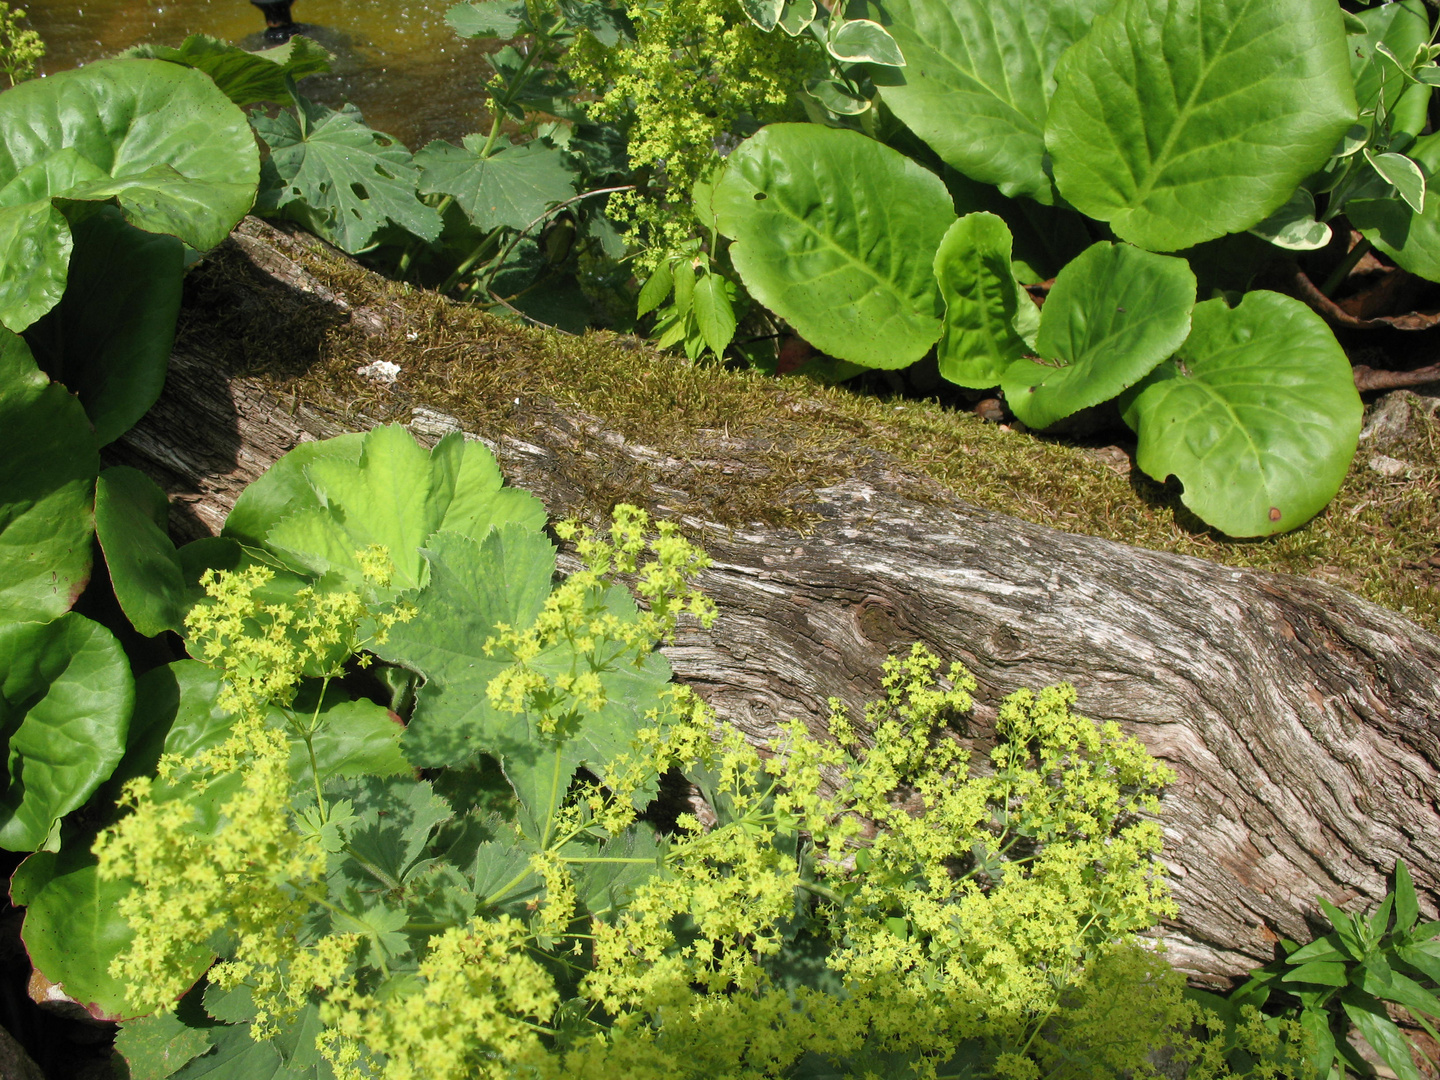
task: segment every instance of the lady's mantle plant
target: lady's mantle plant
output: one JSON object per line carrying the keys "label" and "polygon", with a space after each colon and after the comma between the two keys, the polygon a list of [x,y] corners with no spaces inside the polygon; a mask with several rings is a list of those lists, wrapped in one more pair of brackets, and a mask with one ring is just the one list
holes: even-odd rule
{"label": "lady's mantle plant", "polygon": [[[222,538],[182,549],[175,558],[202,573],[206,597],[185,620],[192,655],[141,680],[158,765],[129,771],[119,819],[97,837],[96,889],[115,899],[56,961],[73,972],[104,966],[128,1017],[119,1043],[135,1075],[410,1077],[958,1075],[1149,1075],[1148,1050],[1172,1039],[1205,1075],[1227,1075],[1221,1056],[1186,1034],[1196,1013],[1163,961],[1132,939],[1172,907],[1155,866],[1157,793],[1169,774],[1115,728],[1076,716],[1070,689],[1016,693],[1002,705],[989,761],[976,770],[962,739],[972,680],[919,647],[886,663],[883,698],[856,720],[836,702],[824,734],[793,723],[763,750],[724,733],[653,649],[685,616],[708,622],[714,610],[690,583],[707,559],[671,526],[621,506],[607,536],[562,523],[585,567],[554,586],[555,552],[534,499],[503,486],[485,449],[452,436],[427,454],[398,427],[297,448],[239,500]],[[44,859],[19,884],[30,905],[27,942],[59,920]],[[713,820],[655,802],[665,775],[692,779]],[[1143,985],[1142,1020],[1101,1045],[1092,1033]],[[403,729],[385,707],[351,695],[365,678],[409,718]],[[1285,1060],[1287,1043],[1255,1018],[1245,1031]]]}

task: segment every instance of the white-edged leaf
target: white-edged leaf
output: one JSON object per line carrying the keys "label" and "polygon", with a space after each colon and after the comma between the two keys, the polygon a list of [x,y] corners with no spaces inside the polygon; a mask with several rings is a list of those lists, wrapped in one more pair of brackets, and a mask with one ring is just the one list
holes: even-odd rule
{"label": "white-edged leaf", "polygon": [[788,0],[782,12],[778,25],[787,34],[794,37],[805,31],[814,20],[817,13],[815,0]]}
{"label": "white-edged leaf", "polygon": [[1329,225],[1316,220],[1314,196],[1304,187],[1298,188],[1287,203],[1264,221],[1251,228],[1250,232],[1283,249],[1305,251],[1322,248],[1331,240],[1332,232]]}
{"label": "white-edged leaf", "polygon": [[741,0],[741,7],[751,22],[765,32],[771,32],[778,23],[786,0]]}
{"label": "white-edged leaf", "polygon": [[1394,153],[1374,153],[1368,149],[1363,152],[1367,160],[1382,177],[1395,187],[1399,195],[1416,214],[1423,214],[1426,191],[1425,175],[1414,161],[1402,154]]}
{"label": "white-edged leaf", "polygon": [[832,56],[842,61],[851,63],[866,62],[899,68],[906,67],[906,61],[899,46],[885,28],[871,20],[857,19],[844,22],[828,37],[827,48]]}

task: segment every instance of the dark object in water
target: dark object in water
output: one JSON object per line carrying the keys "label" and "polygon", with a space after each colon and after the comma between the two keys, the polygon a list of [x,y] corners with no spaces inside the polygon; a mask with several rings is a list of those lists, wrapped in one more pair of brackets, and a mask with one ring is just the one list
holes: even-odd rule
{"label": "dark object in water", "polygon": [[250,0],[261,10],[266,20],[265,40],[270,43],[279,44],[283,43],[300,30],[300,26],[291,18],[291,7],[294,0]]}

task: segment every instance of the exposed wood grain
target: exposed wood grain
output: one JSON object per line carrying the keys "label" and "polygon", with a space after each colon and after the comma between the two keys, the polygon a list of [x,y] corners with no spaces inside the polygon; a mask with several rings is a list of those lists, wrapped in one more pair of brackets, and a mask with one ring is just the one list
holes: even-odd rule
{"label": "exposed wood grain", "polygon": [[[798,716],[818,723],[832,694],[857,707],[876,692],[879,664],[889,649],[917,640],[967,664],[979,679],[979,737],[1001,697],[1018,687],[1072,681],[1083,713],[1119,722],[1178,772],[1165,801],[1166,855],[1181,915],[1164,930],[1177,966],[1220,981],[1270,957],[1276,935],[1311,937],[1305,920],[1317,893],[1345,906],[1365,907],[1383,895],[1395,858],[1405,858],[1433,912],[1440,879],[1440,640],[1402,617],[1324,583],[1242,570],[1047,529],[961,503],[906,476],[877,456],[851,482],[810,495],[820,522],[812,531],[727,529],[694,520],[716,562],[703,583],[722,611],[712,632],[691,631],[667,652],[678,674],[701,690],[722,718],[761,738],[781,719]],[[116,458],[149,470],[173,493],[176,533],[190,537],[215,531],[241,488],[296,443],[371,423],[335,402],[281,400],[250,380],[227,377],[204,351],[177,352],[163,400],[115,451]],[[585,508],[557,458],[579,452],[575,433],[599,421],[538,404],[523,435],[491,440],[510,481],[535,491],[557,516]],[[308,278],[294,240],[249,222],[239,241],[256,266],[253,286],[294,288],[305,318],[357,319],[379,327],[396,314],[366,310]],[[696,465],[608,434],[608,441],[661,478],[655,502],[663,510],[667,488],[683,490]],[[740,433],[715,434],[712,456],[742,472],[750,447]],[[411,428],[428,441],[440,437],[455,421],[418,407]],[[276,318],[273,295],[256,309]]]}

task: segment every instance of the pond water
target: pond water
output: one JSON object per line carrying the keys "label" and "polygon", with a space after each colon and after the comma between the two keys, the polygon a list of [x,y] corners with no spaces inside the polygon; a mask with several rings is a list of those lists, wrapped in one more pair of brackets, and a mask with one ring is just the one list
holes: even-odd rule
{"label": "pond water", "polygon": [[[485,55],[498,44],[460,39],[444,21],[444,13],[457,0],[296,0],[291,14],[307,33],[337,55],[333,74],[308,78],[300,85],[303,94],[333,107],[348,99],[359,107],[369,124],[396,137],[413,150],[434,138],[454,140],[487,124],[479,82],[490,73]],[[247,0],[63,0],[12,0],[11,7],[23,6],[48,49],[39,71],[48,74],[103,58],[139,43],[178,45],[190,33],[204,33],[250,49],[263,48],[264,16]]]}

